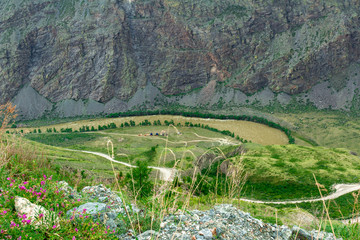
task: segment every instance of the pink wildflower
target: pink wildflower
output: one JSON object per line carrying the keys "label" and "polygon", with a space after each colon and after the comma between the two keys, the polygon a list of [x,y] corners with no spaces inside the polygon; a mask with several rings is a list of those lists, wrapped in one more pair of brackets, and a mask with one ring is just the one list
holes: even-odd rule
{"label": "pink wildflower", "polygon": [[73,236],[72,240],[76,240],[76,238],[77,237]]}
{"label": "pink wildflower", "polygon": [[43,181],[41,181],[41,185],[44,185],[46,183]]}
{"label": "pink wildflower", "polygon": [[55,229],[56,227],[56,225],[52,225],[54,226],[51,228]]}
{"label": "pink wildflower", "polygon": [[78,232],[78,230],[79,229],[75,228],[75,231]]}

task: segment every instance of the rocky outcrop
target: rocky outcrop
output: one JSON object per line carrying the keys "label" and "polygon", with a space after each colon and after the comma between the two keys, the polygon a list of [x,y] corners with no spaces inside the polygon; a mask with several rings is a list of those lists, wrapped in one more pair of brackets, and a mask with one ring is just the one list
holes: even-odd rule
{"label": "rocky outcrop", "polygon": [[[351,109],[351,102],[359,86],[348,84],[354,76],[348,74],[348,69],[355,64],[357,70],[360,57],[360,31],[359,0],[325,1],[264,1],[202,0],[194,2],[183,0],[141,0],[137,1],[123,0],[88,1],[35,0],[20,4],[11,0],[0,5],[0,102],[12,100],[21,105],[25,118],[34,118],[52,111],[58,116],[63,117],[86,114],[88,115],[127,110],[137,106],[160,103],[179,103],[184,105],[223,104],[230,102],[235,105],[253,102],[268,105],[272,100],[288,103],[290,95],[311,91],[307,96],[300,95],[301,100],[313,101],[318,108]],[[310,90],[316,85],[328,79],[330,88]],[[22,96],[37,99],[32,110],[23,100]],[[204,89],[187,97],[167,97],[186,93],[200,88]],[[251,98],[244,95],[254,93],[263,95]],[[326,98],[320,99],[319,91],[325,91]],[[35,98],[31,88],[40,95]]]}
{"label": "rocky outcrop", "polygon": [[[145,216],[146,209],[140,210],[134,205],[126,207],[120,197],[114,192],[102,185],[94,186],[87,186],[79,193],[68,185],[65,181],[58,183],[61,191],[66,197],[71,198],[75,195],[80,197],[85,203],[67,212],[66,218],[81,221],[90,217],[96,222],[103,224],[112,231],[120,228],[123,233],[116,236],[120,239],[162,239],[194,239],[198,240],[213,239],[248,239],[271,240],[275,239],[282,240],[301,240],[324,239],[328,240],[339,239],[334,237],[332,233],[320,232],[316,230],[308,231],[295,226],[291,230],[289,227],[265,223],[261,220],[254,218],[248,213],[244,212],[229,204],[224,204],[218,205],[208,211],[190,210],[183,211],[179,209],[176,213],[166,215],[162,220],[159,231],[150,230],[136,235],[132,229],[128,229],[124,221],[129,215],[138,219]],[[41,206],[33,204],[26,199],[17,196],[15,199],[15,207],[19,217],[23,219],[24,225],[30,220],[29,224],[33,224],[37,227],[43,226],[48,227],[58,223],[65,219],[60,219]]]}
{"label": "rocky outcrop", "polygon": [[[183,212],[173,215],[166,216],[164,220],[161,224],[161,228],[159,232],[151,230],[140,234],[137,238],[142,240],[155,238],[158,239],[187,239],[200,240],[213,239],[266,240],[271,240],[275,239],[282,240],[305,240],[322,239],[326,240],[343,239],[341,238],[335,238],[333,234],[314,230],[310,232],[304,230],[296,226],[291,229],[286,226],[279,226],[275,224],[267,224],[259,220],[252,217],[247,213],[241,211],[230,205],[223,204],[215,207],[207,211],[200,211],[196,210]],[[120,237],[127,240],[136,239],[130,232]]]}

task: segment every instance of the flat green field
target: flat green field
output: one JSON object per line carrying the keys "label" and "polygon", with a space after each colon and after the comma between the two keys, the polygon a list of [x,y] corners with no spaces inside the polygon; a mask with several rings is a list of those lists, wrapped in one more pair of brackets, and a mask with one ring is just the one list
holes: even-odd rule
{"label": "flat green field", "polygon": [[[56,128],[58,131],[62,128],[71,128],[74,130],[78,129],[84,125],[91,127],[93,126],[96,128],[100,125],[106,125],[111,123],[115,123],[118,126],[125,122],[134,121],[138,124],[146,119],[152,122],[159,119],[162,123],[166,120],[174,120],[175,125],[179,123],[185,126],[185,122],[189,122],[207,125],[222,130],[227,130],[244,139],[264,145],[277,144],[282,145],[288,143],[288,138],[283,132],[277,129],[269,127],[265,125],[248,121],[228,120],[194,118],[178,116],[164,115],[155,115],[151,116],[124,117],[120,118],[109,118],[97,119],[83,120],[40,127],[43,133],[48,128]],[[33,128],[19,128],[24,130],[24,132],[31,131]]]}
{"label": "flat green field", "polygon": [[[88,132],[58,133],[40,133],[26,134],[25,138],[33,141],[52,146],[71,149],[92,151],[104,153],[108,153],[107,144],[109,140],[113,143],[114,147],[115,160],[126,162],[133,164],[138,160],[147,160],[150,166],[159,166],[173,167],[176,160],[181,160],[179,167],[189,168],[195,158],[212,148],[218,147],[222,147],[233,144],[241,143],[235,139],[228,136],[197,127],[179,127],[157,126],[138,126],[123,128],[109,129],[104,131]],[[164,130],[169,136],[156,136],[156,133],[160,133]],[[166,155],[166,159],[164,159],[164,150],[166,146],[169,150]],[[180,136],[177,131],[181,132]],[[149,135],[153,132],[153,136]]]}

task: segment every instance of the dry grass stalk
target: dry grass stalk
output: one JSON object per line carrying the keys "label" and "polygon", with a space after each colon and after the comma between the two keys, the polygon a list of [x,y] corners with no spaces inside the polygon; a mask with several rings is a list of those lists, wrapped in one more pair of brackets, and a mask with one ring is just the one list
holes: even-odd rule
{"label": "dry grass stalk", "polygon": [[[116,172],[112,161],[110,161],[114,176],[115,180],[115,183],[117,187],[120,194],[120,196],[124,206],[124,209],[130,222],[131,227],[133,230],[135,229],[130,215],[126,207],[126,202],[119,184]],[[113,144],[111,140],[108,140],[107,145],[108,155],[113,158],[114,158],[114,148]],[[111,155],[110,152],[110,144],[111,146]]]}
{"label": "dry grass stalk", "polygon": [[8,126],[9,123],[14,120],[17,116],[15,113],[15,110],[16,106],[9,102],[3,105],[0,105],[0,156],[0,167],[4,165],[8,162],[10,157],[13,153],[17,151],[18,150],[14,149],[13,142],[10,138],[9,136],[4,136],[4,131]]}
{"label": "dry grass stalk", "polygon": [[[315,174],[313,174],[313,176],[315,180],[315,182],[321,197],[323,200],[322,199],[324,209],[326,213],[327,217],[328,220],[332,230],[332,232],[334,236],[335,240],[336,240],[336,237],[334,229],[329,213],[328,207],[327,207],[324,199],[323,198],[321,187],[323,187],[323,185],[319,184],[316,178]],[[321,224],[320,225],[321,227]]]}

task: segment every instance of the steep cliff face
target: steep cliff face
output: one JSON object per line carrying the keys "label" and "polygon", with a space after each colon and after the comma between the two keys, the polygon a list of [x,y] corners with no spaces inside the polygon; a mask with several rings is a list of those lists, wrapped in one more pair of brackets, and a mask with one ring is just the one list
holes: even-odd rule
{"label": "steep cliff face", "polygon": [[[52,103],[70,99],[75,101],[87,99],[106,104],[113,99],[125,102],[134,97],[135,93],[149,85],[158,89],[163,96],[176,95],[207,86],[203,92],[209,92],[219,84],[230,89],[237,89],[249,95],[267,87],[274,93],[283,92],[290,95],[305,92],[324,80],[333,79],[360,60],[360,2],[356,0],[334,0],[296,1],[290,0],[272,1],[200,0],[196,1],[178,0],[35,0],[31,1],[7,0],[0,7],[0,101],[4,102],[15,98],[23,88],[29,86]],[[347,76],[336,80],[333,85],[338,91],[347,85]]]}

